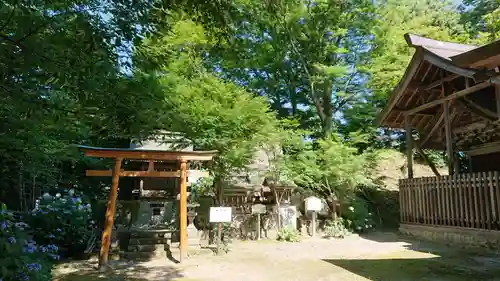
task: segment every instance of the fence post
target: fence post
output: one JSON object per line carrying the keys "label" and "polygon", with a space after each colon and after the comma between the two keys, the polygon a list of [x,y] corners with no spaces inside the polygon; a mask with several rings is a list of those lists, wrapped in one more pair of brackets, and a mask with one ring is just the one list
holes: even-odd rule
{"label": "fence post", "polygon": [[489,199],[489,209],[488,214],[491,215],[488,220],[489,227],[487,228],[492,229],[496,220],[495,201],[494,189],[493,184],[493,174],[490,170],[488,173],[488,179]]}

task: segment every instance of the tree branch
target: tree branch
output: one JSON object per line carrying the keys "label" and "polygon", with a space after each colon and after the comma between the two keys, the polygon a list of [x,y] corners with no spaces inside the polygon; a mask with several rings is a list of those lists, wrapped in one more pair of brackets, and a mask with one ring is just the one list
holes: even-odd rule
{"label": "tree branch", "polygon": [[1,28],[0,26],[0,32],[3,32],[3,30],[10,22],[17,7],[17,0],[14,5],[14,7],[10,13],[6,21],[2,26]]}

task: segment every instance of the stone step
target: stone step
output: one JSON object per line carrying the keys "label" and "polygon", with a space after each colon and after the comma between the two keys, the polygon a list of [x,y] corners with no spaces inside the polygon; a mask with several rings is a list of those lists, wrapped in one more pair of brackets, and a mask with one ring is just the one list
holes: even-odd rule
{"label": "stone step", "polygon": [[171,238],[173,230],[131,230],[130,233],[130,238]]}
{"label": "stone step", "polygon": [[129,241],[129,245],[151,245],[162,244],[166,244],[171,240],[168,238],[131,238]]}
{"label": "stone step", "polygon": [[121,252],[120,254],[120,258],[129,260],[140,261],[146,261],[154,259],[167,259],[167,252],[165,251],[158,252],[160,251],[156,252]]}
{"label": "stone step", "polygon": [[129,245],[127,250],[129,251],[127,252],[148,252],[161,251],[161,250],[165,251],[165,249],[169,246],[165,244],[156,244],[154,245]]}

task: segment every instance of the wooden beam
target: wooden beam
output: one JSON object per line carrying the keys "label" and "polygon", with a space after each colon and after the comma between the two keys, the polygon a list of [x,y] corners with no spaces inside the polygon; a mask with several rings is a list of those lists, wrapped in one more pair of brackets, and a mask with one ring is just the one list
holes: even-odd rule
{"label": "wooden beam", "polygon": [[217,153],[217,151],[166,151],[150,150],[105,148],[84,146],[81,145],[77,147],[84,152],[85,156],[101,158],[118,158],[136,160],[151,160],[172,161],[176,162],[182,160],[210,161]]}
{"label": "wooden beam", "polygon": [[179,200],[180,212],[179,211],[180,217],[180,246],[179,244],[180,252],[180,257],[179,261],[182,262],[187,255],[187,162],[184,160],[180,160],[180,196]]}
{"label": "wooden beam", "polygon": [[441,79],[435,81],[431,83],[423,88],[426,92],[427,91],[440,85],[444,82],[448,82],[453,80],[461,76],[457,74],[453,74],[448,76],[447,76]]}
{"label": "wooden beam", "polygon": [[491,142],[493,143],[488,143],[476,146],[471,147],[470,150],[464,151],[468,156],[474,156],[488,154],[500,152],[500,142]]}
{"label": "wooden beam", "polygon": [[473,111],[474,113],[487,120],[491,120],[492,121],[497,119],[497,113],[489,110],[481,106],[465,97],[462,97],[463,101],[461,100],[466,109]]}
{"label": "wooden beam", "polygon": [[415,144],[415,148],[416,148],[418,153],[420,154],[423,159],[429,166],[435,175],[435,176],[439,177],[440,175],[440,174],[432,160],[428,158],[427,154],[425,153],[418,143],[419,142],[414,142]]}
{"label": "wooden beam", "polygon": [[[120,171],[119,176],[122,177],[145,177],[166,178],[176,178],[180,177],[181,172],[179,171]],[[107,177],[112,176],[113,172],[114,171],[108,170],[87,170],[86,172],[86,176],[105,177]]]}
{"label": "wooden beam", "polygon": [[154,161],[149,161],[148,163],[148,167],[147,171],[152,172],[150,171],[154,171]]}
{"label": "wooden beam", "polygon": [[406,139],[407,153],[406,152],[407,160],[407,167],[408,177],[409,179],[413,178],[413,143],[412,130],[411,123],[409,117],[409,115],[406,115],[405,118],[406,135]]}
{"label": "wooden beam", "polygon": [[460,91],[458,91],[447,96],[441,98],[422,105],[416,107],[412,109],[406,111],[405,114],[410,115],[411,115],[423,110],[434,107],[447,101],[459,98],[475,92],[488,87],[492,85],[492,84],[488,82],[485,82],[478,84]]}
{"label": "wooden beam", "polygon": [[101,246],[99,258],[98,268],[100,271],[104,271],[108,269],[108,257],[109,249],[111,242],[112,228],[114,221],[119,180],[119,172],[121,167],[122,159],[117,157],[115,160],[112,176],[112,183],[108,198],[108,202],[105,216],[104,229],[102,235]]}
{"label": "wooden beam", "polygon": [[444,104],[443,102],[444,121],[445,125],[446,145],[448,161],[448,165],[449,175],[453,175],[453,165],[454,159],[452,143],[452,138],[451,125],[449,113],[449,103],[445,102]]}
{"label": "wooden beam", "polygon": [[[420,116],[434,116],[434,114],[430,113],[423,113],[419,112],[411,115]],[[407,111],[404,109],[393,109],[392,111],[396,113],[403,113],[403,114]]]}

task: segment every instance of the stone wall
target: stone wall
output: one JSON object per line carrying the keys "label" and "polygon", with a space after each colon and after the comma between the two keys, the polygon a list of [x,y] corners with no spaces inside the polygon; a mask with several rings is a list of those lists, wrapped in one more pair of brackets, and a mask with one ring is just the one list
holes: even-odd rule
{"label": "stone wall", "polygon": [[438,242],[443,242],[454,245],[457,245],[469,248],[485,247],[490,248],[500,248],[500,231],[456,227],[446,226],[431,226],[419,225],[401,224],[399,230],[403,234],[427,240]]}

